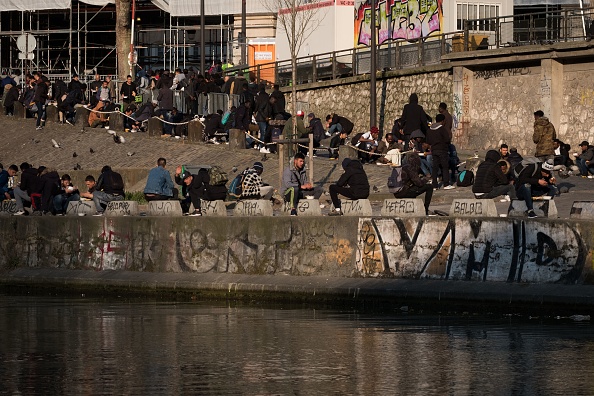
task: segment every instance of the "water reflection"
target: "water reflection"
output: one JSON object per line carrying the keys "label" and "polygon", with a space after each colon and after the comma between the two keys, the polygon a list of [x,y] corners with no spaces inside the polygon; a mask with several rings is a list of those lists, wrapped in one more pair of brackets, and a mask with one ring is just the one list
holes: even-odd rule
{"label": "water reflection", "polygon": [[361,395],[392,394],[591,394],[594,388],[592,326],[588,323],[572,323],[568,321],[532,322],[505,319],[383,316],[302,309],[272,309],[208,304],[128,303],[0,296],[0,394],[191,394],[302,395],[357,394]]}

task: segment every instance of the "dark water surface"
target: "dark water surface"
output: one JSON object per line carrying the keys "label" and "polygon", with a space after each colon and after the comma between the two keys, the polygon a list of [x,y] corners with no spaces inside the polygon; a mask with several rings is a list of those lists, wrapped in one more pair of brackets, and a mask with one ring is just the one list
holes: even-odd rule
{"label": "dark water surface", "polygon": [[221,394],[244,395],[465,395],[594,395],[594,328],[589,321],[577,322],[566,319],[533,319],[509,317],[454,317],[371,314],[325,310],[264,308],[197,303],[113,302],[79,299],[6,296],[0,294],[0,394],[138,395]]}

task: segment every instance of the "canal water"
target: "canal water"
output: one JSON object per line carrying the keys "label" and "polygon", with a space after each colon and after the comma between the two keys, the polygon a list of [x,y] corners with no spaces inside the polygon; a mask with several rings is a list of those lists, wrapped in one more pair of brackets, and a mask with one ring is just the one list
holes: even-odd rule
{"label": "canal water", "polygon": [[399,308],[392,314],[202,303],[132,302],[0,295],[0,395],[396,395],[594,395],[594,329],[588,320],[578,321],[567,318],[536,318],[509,316],[431,316],[401,313]]}

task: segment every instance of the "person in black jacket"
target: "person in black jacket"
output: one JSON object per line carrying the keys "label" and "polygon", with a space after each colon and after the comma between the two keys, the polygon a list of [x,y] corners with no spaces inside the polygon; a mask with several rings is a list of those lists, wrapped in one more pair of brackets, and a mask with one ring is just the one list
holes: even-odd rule
{"label": "person in black jacket", "polygon": [[[316,148],[320,147],[320,142],[325,136],[325,132],[324,128],[320,119],[316,117],[314,113],[308,113],[309,126],[305,129],[307,129],[308,134],[311,134],[313,138],[313,144],[314,152],[313,150],[314,156],[316,153]],[[301,146],[300,149],[301,151]]]}
{"label": "person in black jacket", "polygon": [[409,103],[404,106],[400,122],[402,128],[402,132],[405,144],[405,148],[407,146],[413,131],[420,130],[425,134],[427,131],[427,122],[428,118],[422,106],[418,105],[418,97],[416,93],[412,93],[409,98]]}
{"label": "person in black jacket", "polygon": [[450,133],[444,126],[445,120],[445,116],[439,113],[436,117],[436,122],[432,125],[427,133],[427,143],[431,146],[432,162],[432,167],[431,172],[433,183],[433,188],[438,189],[438,184],[437,180],[439,169],[441,168],[444,189],[448,190],[456,187],[452,184],[450,184],[449,163],[449,146],[451,138]]}
{"label": "person in black jacket", "polygon": [[210,114],[206,116],[205,122],[204,133],[209,142],[216,144],[220,144],[217,138],[217,134],[222,135],[225,131],[224,127],[222,123],[222,110],[218,109],[216,113]]}
{"label": "person in black jacket", "polygon": [[60,176],[56,170],[51,170],[46,168],[40,173],[39,178],[41,197],[41,214],[55,214],[54,201],[54,197],[59,194],[60,188]]}
{"label": "person in black jacket", "polygon": [[485,161],[480,164],[477,170],[472,190],[477,199],[489,199],[497,197],[501,195],[506,195],[511,199],[516,199],[515,187],[509,183],[507,176],[503,172],[499,164],[500,158],[500,154],[495,150],[489,150],[486,154]]}
{"label": "person in black jacket", "polygon": [[[213,186],[209,184],[210,180],[210,177],[207,169],[201,168],[197,175],[193,175],[188,171],[184,171],[179,177],[186,186],[186,192],[189,196],[195,210],[188,216],[202,216],[201,207],[201,200],[212,201],[225,199],[227,194],[227,189],[226,185],[219,185]],[[176,175],[176,181],[178,178]]]}
{"label": "person in black jacket", "polygon": [[261,83],[259,86],[259,90],[255,98],[255,108],[253,108],[254,115],[260,131],[259,139],[264,142],[268,142],[267,135],[268,124],[267,123],[272,117],[272,107],[270,103],[270,96],[266,93],[265,89],[265,85]]}
{"label": "person in black jacket", "polygon": [[368,178],[363,168],[361,162],[347,158],[343,160],[342,166],[345,172],[340,177],[336,184],[330,185],[329,190],[330,196],[335,209],[329,213],[329,216],[338,216],[342,215],[341,204],[338,194],[340,194],[350,199],[365,199],[369,197],[370,188]]}
{"label": "person in black jacket", "polygon": [[245,132],[249,131],[249,127],[251,120],[251,102],[248,101],[238,107],[235,114],[235,127]]}
{"label": "person in black jacket", "polygon": [[35,83],[35,87],[33,100],[37,108],[37,113],[36,130],[40,130],[43,128],[42,121],[45,121],[45,110],[46,102],[48,98],[48,87],[45,81],[46,80],[39,71],[34,74]]}
{"label": "person in black jacket", "polygon": [[102,216],[107,204],[112,201],[119,201],[125,199],[124,184],[123,180],[120,174],[112,170],[110,166],[105,165],[102,169],[99,177],[97,181],[95,190],[93,193],[93,199],[96,209],[96,216]]}
{"label": "person in black jacket", "polygon": [[328,127],[328,132],[331,136],[335,132],[344,132],[348,137],[354,128],[354,124],[350,120],[345,117],[340,116],[336,114],[326,115],[326,120]]}
{"label": "person in black jacket", "polygon": [[30,195],[36,191],[37,177],[38,170],[26,162],[25,162],[20,165],[21,175],[19,185],[15,187],[13,191],[16,202],[17,211],[13,214],[18,216],[25,214],[23,201],[31,202]]}
{"label": "person in black jacket", "polygon": [[[543,163],[534,163],[524,166],[519,172],[518,179],[516,185],[516,191],[518,199],[523,199],[527,207],[526,215],[531,218],[537,217],[533,209],[533,197],[540,196],[548,196],[550,200],[555,194],[557,190],[555,185],[556,181],[552,173],[554,167],[553,160],[548,160]],[[522,167],[521,163],[516,167]]]}
{"label": "person in black jacket", "polygon": [[9,84],[5,86],[5,90],[7,87],[8,89],[3,102],[5,109],[5,115],[10,116],[14,116],[14,104],[19,98],[20,93],[19,92],[19,87]]}
{"label": "person in black jacket", "polygon": [[433,193],[433,187],[425,182],[427,181],[419,177],[421,162],[418,153],[413,151],[406,154],[406,159],[407,159],[406,163],[402,168],[402,181],[404,185],[401,191],[394,193],[394,198],[415,198],[422,194],[425,194],[424,204],[426,215],[429,215],[429,208]]}

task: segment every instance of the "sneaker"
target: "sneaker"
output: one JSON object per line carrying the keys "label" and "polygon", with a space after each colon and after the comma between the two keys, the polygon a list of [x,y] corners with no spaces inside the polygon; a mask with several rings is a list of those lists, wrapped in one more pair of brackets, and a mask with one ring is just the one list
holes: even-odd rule
{"label": "sneaker", "polygon": [[190,214],[188,215],[191,216],[202,216],[201,210],[196,210]]}
{"label": "sneaker", "polygon": [[449,190],[454,189],[457,187],[454,185],[449,185],[442,188],[445,190]]}
{"label": "sneaker", "polygon": [[290,216],[297,216],[297,210],[295,209],[291,209]]}
{"label": "sneaker", "polygon": [[101,217],[99,216],[104,216],[104,212],[97,212],[92,216]]}
{"label": "sneaker", "polygon": [[36,130],[41,130],[44,128],[42,126],[38,126],[37,125]]}
{"label": "sneaker", "polygon": [[168,138],[172,135],[168,134],[163,134],[162,133],[161,138]]}
{"label": "sneaker", "polygon": [[340,210],[334,210],[330,212],[329,211],[328,216],[342,216],[343,214],[344,213]]}
{"label": "sneaker", "polygon": [[12,215],[17,216],[18,216],[26,214],[25,213],[25,211],[23,210],[19,210]]}
{"label": "sneaker", "polygon": [[331,132],[326,131],[325,134],[325,136],[329,137],[333,136],[329,133]]}
{"label": "sneaker", "polygon": [[263,147],[259,150],[260,152],[261,153],[270,154],[270,150],[265,147]]}
{"label": "sneaker", "polygon": [[594,175],[588,175],[587,178],[589,179],[593,179],[594,177]]}
{"label": "sneaker", "polygon": [[529,210],[525,212],[527,216],[527,217],[531,218],[535,218],[538,217],[534,211],[535,210]]}
{"label": "sneaker", "polygon": [[72,122],[67,119],[66,121],[65,119],[65,123],[72,126],[74,125]]}

